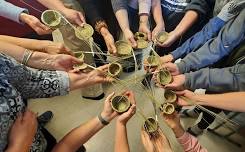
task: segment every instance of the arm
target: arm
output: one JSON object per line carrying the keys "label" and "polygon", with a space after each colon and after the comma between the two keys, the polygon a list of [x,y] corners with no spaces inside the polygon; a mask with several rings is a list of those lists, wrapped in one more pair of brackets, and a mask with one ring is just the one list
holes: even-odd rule
{"label": "arm", "polygon": [[216,62],[223,57],[227,55],[238,45],[245,39],[245,33],[244,35],[245,27],[245,10],[243,10],[235,19],[230,21],[226,24],[224,28],[222,28],[217,37],[212,39],[207,42],[200,48],[195,52],[193,52],[187,55],[181,62],[177,64],[180,72],[181,73],[189,72],[191,70],[196,70],[201,68],[212,64]]}
{"label": "arm", "polygon": [[71,22],[80,26],[83,26],[81,25],[86,22],[85,21],[83,14],[81,12],[71,9],[65,7],[63,3],[59,0],[51,0],[53,1],[47,0],[36,0],[46,7],[50,9],[56,10],[60,12]]}
{"label": "arm", "polygon": [[161,2],[160,0],[152,0],[152,13],[154,18],[155,24],[156,22],[156,27],[153,29],[152,34],[152,40],[155,40],[156,35],[160,32],[164,30],[165,30],[165,26],[162,13]]}
{"label": "arm", "polygon": [[[86,142],[94,135],[104,127],[106,126],[100,121],[101,120],[97,117],[76,128],[71,131],[56,145],[52,151],[53,152],[74,152],[82,145]],[[111,93],[106,99],[104,103],[104,109],[102,113],[101,114],[102,119],[103,119],[109,122],[116,116],[117,116],[117,113],[116,112],[112,110],[110,101],[114,94],[115,93]]]}
{"label": "arm", "polygon": [[125,95],[128,96],[129,99],[132,105],[128,111],[120,115],[117,120],[116,124],[116,128],[115,145],[114,152],[130,152],[129,144],[128,143],[127,132],[127,128],[126,126],[129,119],[135,114],[136,110],[136,103],[135,98],[133,93],[128,91],[129,92],[125,92]]}
{"label": "arm", "polygon": [[[21,23],[21,21],[20,17],[21,13],[28,13],[28,10],[23,8],[18,7],[10,3],[5,1],[6,0],[1,0],[0,3],[0,16],[7,18],[18,23]],[[6,9],[7,8],[9,9]]]}
{"label": "arm", "polygon": [[195,72],[187,73],[185,75],[185,82],[184,86],[189,89],[194,90],[200,88],[204,88],[208,91],[219,92],[237,91],[244,90],[245,88],[245,64],[241,64],[243,65],[234,65],[236,66],[220,69],[213,69],[205,68]]}

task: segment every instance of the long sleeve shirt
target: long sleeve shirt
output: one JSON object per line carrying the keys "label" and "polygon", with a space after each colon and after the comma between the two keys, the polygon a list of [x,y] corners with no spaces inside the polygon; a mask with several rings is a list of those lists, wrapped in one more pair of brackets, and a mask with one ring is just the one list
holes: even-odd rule
{"label": "long sleeve shirt", "polygon": [[186,132],[181,136],[182,137],[177,138],[178,142],[182,145],[184,152],[206,152],[208,151],[199,144],[201,143],[199,143],[197,138],[193,136]]}
{"label": "long sleeve shirt", "polygon": [[21,23],[20,18],[19,18],[21,13],[23,12],[28,13],[28,10],[27,9],[16,6],[10,3],[5,1],[6,0],[1,0],[0,3],[0,16],[1,16],[16,22],[19,23]]}
{"label": "long sleeve shirt", "polygon": [[185,73],[190,71],[193,70],[197,70],[206,66],[211,65],[230,53],[236,47],[242,42],[244,41],[245,37],[245,10],[244,10],[240,12],[240,13],[237,17],[232,20],[229,21],[220,31],[217,37],[213,38],[209,40],[201,47],[195,52],[190,53],[179,63],[177,65],[181,73]]}
{"label": "long sleeve shirt", "polygon": [[[67,73],[62,71],[33,70],[26,67],[16,62],[17,61],[0,53],[0,126],[1,130],[0,137],[0,151],[4,151],[8,143],[8,134],[16,118],[18,113],[25,111],[26,107],[24,103],[23,99],[38,98],[44,98],[56,96],[63,95],[67,94],[69,90],[69,78]],[[46,148],[47,144],[45,139],[42,133],[39,127],[33,141],[30,152],[44,152]]]}
{"label": "long sleeve shirt", "polygon": [[185,73],[185,85],[184,83],[185,88],[192,90],[203,88],[209,91],[220,93],[221,91],[223,92],[227,92],[244,91],[245,89],[245,64],[238,64],[231,67],[224,68],[218,69],[213,69],[207,68],[201,69],[197,71],[188,73]]}

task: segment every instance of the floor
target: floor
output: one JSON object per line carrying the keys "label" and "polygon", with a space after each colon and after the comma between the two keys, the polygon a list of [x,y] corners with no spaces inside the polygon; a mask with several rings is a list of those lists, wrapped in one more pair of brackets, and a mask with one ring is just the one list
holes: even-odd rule
{"label": "floor", "polygon": [[[67,133],[73,128],[83,123],[96,116],[102,109],[103,104],[103,100],[97,101],[88,100],[81,97],[81,90],[71,92],[68,96],[57,97],[46,99],[37,99],[29,101],[29,106],[32,110],[36,112],[41,113],[47,110],[53,111],[54,117],[51,122],[47,124],[46,128],[59,140]],[[115,84],[105,84],[104,89],[107,94],[113,91],[119,94],[126,89],[130,89],[134,91],[136,95],[137,102],[137,106],[143,111],[146,116],[154,116],[154,110],[151,102],[147,96],[145,90],[141,88],[141,86],[133,84],[135,82],[128,80],[134,78],[134,76],[130,75],[125,75],[123,80],[128,81],[122,84],[128,86],[124,86]],[[103,129],[85,144],[88,152],[112,152],[114,147],[114,142],[115,130],[114,121]],[[211,152],[239,152],[240,148],[237,147],[223,139],[209,132],[206,132],[198,138],[201,144]],[[141,143],[140,134],[140,130],[143,122],[142,118],[136,115],[128,122],[127,129],[128,127],[128,136],[129,140],[130,148],[132,152],[142,152],[144,151],[143,147]],[[183,151],[176,141],[171,131],[164,123],[160,118],[158,118],[161,127],[163,131],[170,140],[173,148],[175,152]],[[185,128],[194,124],[195,123],[195,119],[184,118],[182,121]],[[161,94],[162,90],[156,89],[154,94],[157,99],[162,99]],[[138,76],[143,74],[143,71],[137,72]],[[131,87],[127,85],[132,84]]]}

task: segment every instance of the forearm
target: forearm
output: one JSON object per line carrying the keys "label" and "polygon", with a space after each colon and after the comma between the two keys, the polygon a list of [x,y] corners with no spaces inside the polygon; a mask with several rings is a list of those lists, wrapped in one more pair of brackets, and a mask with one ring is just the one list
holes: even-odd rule
{"label": "forearm", "polygon": [[44,47],[53,42],[46,40],[37,40],[33,39],[19,38],[10,36],[0,35],[0,41],[8,42],[9,43],[20,46],[21,47],[32,50],[43,52],[45,52],[45,51]]}
{"label": "forearm", "polygon": [[154,19],[156,23],[156,25],[162,25],[162,23],[164,27],[163,14],[162,16],[161,1],[159,0],[152,0],[152,12]]}
{"label": "forearm", "polygon": [[210,106],[223,109],[232,111],[245,112],[245,101],[244,103],[245,96],[245,92],[233,92],[235,93],[231,93],[208,95],[195,95],[194,99],[198,102],[196,103],[202,105],[206,106]]}
{"label": "forearm", "polygon": [[97,117],[74,129],[69,133],[56,145],[52,151],[53,152],[74,152],[82,145],[86,142],[95,134],[104,127],[104,126]]}
{"label": "forearm", "polygon": [[128,13],[126,9],[121,9],[119,10],[115,13],[115,14],[120,27],[123,32],[126,30],[128,30],[131,28],[129,26]]}
{"label": "forearm", "polygon": [[185,15],[181,21],[177,26],[174,31],[179,38],[181,36],[197,21],[198,17],[198,13],[194,11],[190,10],[188,11],[187,11]]}
{"label": "forearm", "polygon": [[[47,69],[54,70],[52,64],[53,64],[52,59],[49,54],[44,53],[40,52],[34,52],[33,54],[28,61],[27,65],[34,68],[41,69]],[[25,50],[25,48],[15,45],[5,42],[0,41],[0,52],[10,56],[14,58],[16,60],[21,63],[22,61]]]}
{"label": "forearm", "polygon": [[130,151],[128,142],[127,133],[126,125],[120,124],[122,123],[117,122],[116,125],[116,129],[115,144],[114,152],[128,152]]}
{"label": "forearm", "polygon": [[64,8],[65,10],[66,8],[63,3],[59,0],[51,0],[53,1],[49,0],[36,0],[46,7],[50,9],[56,10],[62,12],[63,12]]}

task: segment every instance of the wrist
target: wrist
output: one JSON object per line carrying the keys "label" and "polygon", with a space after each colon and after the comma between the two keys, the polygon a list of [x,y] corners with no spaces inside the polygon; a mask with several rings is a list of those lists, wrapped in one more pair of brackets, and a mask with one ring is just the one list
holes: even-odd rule
{"label": "wrist", "polygon": [[109,30],[105,27],[102,27],[100,30],[101,35],[104,37],[108,35],[109,34]]}
{"label": "wrist", "polygon": [[22,12],[19,17],[19,18],[22,23],[26,23],[27,22],[28,14],[27,14],[24,12]]}
{"label": "wrist", "polygon": [[127,123],[128,122],[124,122],[117,120],[116,123],[116,125],[122,127],[126,127]]}
{"label": "wrist", "polygon": [[109,122],[116,117],[111,115],[113,114],[110,114],[106,112],[102,111],[104,112],[101,112],[101,117],[105,119],[105,120]]}
{"label": "wrist", "polygon": [[46,53],[49,53],[47,51],[47,47],[53,44],[54,42],[47,40],[43,40],[39,42],[42,42],[40,43],[40,47],[39,51]]}
{"label": "wrist", "polygon": [[181,127],[183,126],[177,125],[171,129],[173,130],[173,131],[176,137],[177,138],[181,137],[185,132],[185,130]]}

